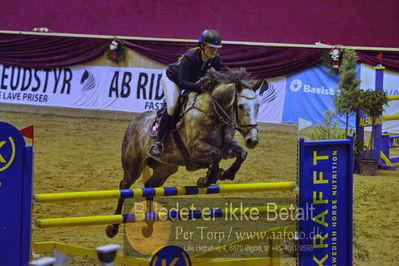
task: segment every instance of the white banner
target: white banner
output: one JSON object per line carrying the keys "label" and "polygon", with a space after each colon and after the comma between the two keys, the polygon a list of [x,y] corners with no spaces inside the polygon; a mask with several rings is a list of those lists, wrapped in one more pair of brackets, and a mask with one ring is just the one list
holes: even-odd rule
{"label": "white banner", "polygon": [[[383,88],[387,95],[399,95],[399,73],[394,72],[386,70],[384,70]],[[360,78],[361,82],[360,87],[363,90],[374,90],[375,86],[375,71],[371,65],[361,64]],[[399,120],[393,120],[384,122],[382,130],[388,132],[395,133],[399,133]],[[399,101],[390,101],[383,114],[386,115],[399,114]]]}
{"label": "white banner", "polygon": [[[134,68],[124,68],[101,66],[75,67],[58,68],[45,70],[41,69],[32,69],[0,65],[0,102],[7,103],[76,108],[134,112],[140,113],[149,110],[158,110],[163,104],[163,94],[160,81],[164,70],[158,69]],[[268,79],[269,84],[265,84],[257,93],[261,103],[258,121],[265,122],[281,123],[281,118],[285,92],[285,78]]]}
{"label": "white banner", "polygon": [[282,121],[282,117],[285,95],[286,77],[277,77],[277,78],[267,79],[267,83],[264,83],[261,87],[257,92],[260,104],[258,116],[257,120],[260,122],[281,123]]}
{"label": "white banner", "polygon": [[163,94],[160,84],[160,79],[164,70],[153,69],[133,68],[122,68],[98,66],[65,68],[59,68],[46,70],[38,69],[31,69],[0,65],[0,102],[8,103],[79,108],[123,111],[134,112],[142,112],[148,110],[158,110],[162,105]]}

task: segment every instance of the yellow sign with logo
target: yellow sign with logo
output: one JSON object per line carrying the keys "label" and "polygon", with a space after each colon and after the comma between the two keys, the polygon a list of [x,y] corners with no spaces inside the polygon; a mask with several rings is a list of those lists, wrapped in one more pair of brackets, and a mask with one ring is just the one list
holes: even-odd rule
{"label": "yellow sign with logo", "polygon": [[[12,163],[14,161],[16,152],[15,143],[12,137],[8,137],[8,139],[6,140],[0,140],[0,172],[1,172],[7,169]],[[11,148],[11,154],[9,154],[9,151],[7,155],[5,151],[4,151],[8,144]]]}

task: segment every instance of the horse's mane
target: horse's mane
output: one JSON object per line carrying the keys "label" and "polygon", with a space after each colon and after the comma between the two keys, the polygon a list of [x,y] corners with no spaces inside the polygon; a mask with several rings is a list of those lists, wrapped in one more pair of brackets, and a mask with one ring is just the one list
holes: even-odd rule
{"label": "horse's mane", "polygon": [[239,89],[243,87],[253,87],[254,81],[250,74],[243,68],[231,69],[226,70],[228,71],[217,71],[212,68],[207,71],[205,76],[201,79],[201,83],[204,90],[211,91],[214,89],[217,84],[222,83],[229,83],[240,84]]}

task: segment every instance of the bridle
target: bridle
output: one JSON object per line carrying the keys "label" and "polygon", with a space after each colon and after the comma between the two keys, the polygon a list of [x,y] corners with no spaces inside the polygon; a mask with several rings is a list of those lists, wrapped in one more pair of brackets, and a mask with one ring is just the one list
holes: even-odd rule
{"label": "bridle", "polygon": [[239,95],[236,91],[236,96],[234,106],[235,104],[235,108],[234,112],[236,117],[237,124],[239,127],[239,129],[237,129],[243,136],[244,134],[244,130],[242,129],[247,128],[259,130],[257,128],[257,123],[253,124],[241,124],[238,114],[238,98],[240,97],[249,100],[254,100],[257,98],[256,94],[252,97],[248,97],[243,95]]}
{"label": "bridle", "polygon": [[197,110],[203,113],[212,119],[223,124],[233,128],[238,131],[244,136],[245,128],[256,129],[257,131],[257,124],[241,124],[238,113],[238,98],[241,97],[250,100],[256,99],[256,95],[253,97],[248,97],[243,95],[239,95],[236,88],[234,97],[233,108],[234,118],[226,112],[216,98],[210,94],[211,99],[211,103],[216,117],[208,114],[206,112],[195,106],[196,98],[198,94],[196,95],[192,105],[188,108],[186,112],[187,112],[192,108]]}

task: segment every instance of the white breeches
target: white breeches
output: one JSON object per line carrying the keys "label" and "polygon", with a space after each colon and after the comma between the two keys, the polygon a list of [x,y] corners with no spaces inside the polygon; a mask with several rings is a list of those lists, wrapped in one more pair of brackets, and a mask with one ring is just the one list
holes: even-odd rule
{"label": "white breeches", "polygon": [[174,111],[178,101],[181,91],[177,85],[166,76],[166,72],[165,71],[161,79],[162,90],[163,90],[165,96],[165,100],[167,105],[167,112],[170,116],[174,116]]}

